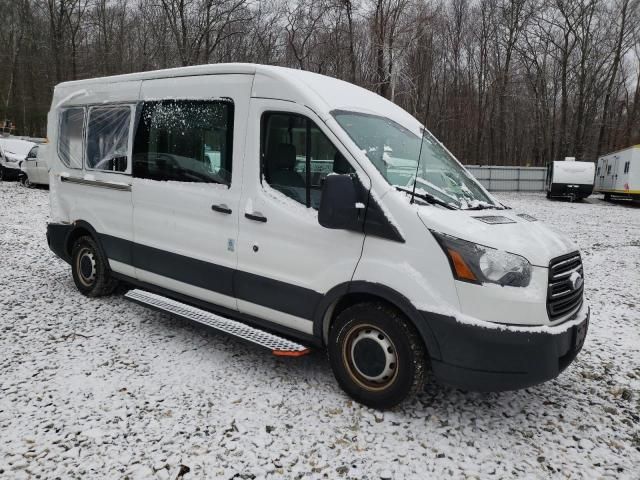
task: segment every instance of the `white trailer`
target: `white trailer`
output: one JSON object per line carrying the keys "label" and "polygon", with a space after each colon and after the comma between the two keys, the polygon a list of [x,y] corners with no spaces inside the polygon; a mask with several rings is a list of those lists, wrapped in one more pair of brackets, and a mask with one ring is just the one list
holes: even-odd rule
{"label": "white trailer", "polygon": [[575,161],[575,157],[566,157],[564,161],[555,161],[548,164],[546,183],[547,198],[564,197],[572,200],[579,200],[587,197],[593,193],[595,170],[595,164],[591,162]]}
{"label": "white trailer", "polygon": [[606,201],[613,196],[618,196],[636,199],[640,199],[640,145],[635,145],[629,148],[604,155],[599,158],[597,167],[595,188],[596,192],[603,193]]}

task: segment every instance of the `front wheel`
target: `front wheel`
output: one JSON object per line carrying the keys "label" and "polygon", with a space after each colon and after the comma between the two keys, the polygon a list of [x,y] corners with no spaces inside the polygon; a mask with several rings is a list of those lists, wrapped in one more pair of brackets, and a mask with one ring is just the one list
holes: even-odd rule
{"label": "front wheel", "polygon": [[424,384],[426,372],[426,350],[414,327],[396,310],[382,303],[361,303],[348,308],[339,314],[331,328],[329,336],[328,355],[335,376],[342,389],[358,402],[376,409],[387,409],[395,406],[411,395],[421,390]]}
{"label": "front wheel", "polygon": [[116,280],[112,278],[107,258],[102,253],[97,244],[91,236],[83,236],[76,240],[73,247],[72,254],[72,273],[75,285],[82,294],[89,297],[94,297],[107,295],[113,292],[117,284]]}

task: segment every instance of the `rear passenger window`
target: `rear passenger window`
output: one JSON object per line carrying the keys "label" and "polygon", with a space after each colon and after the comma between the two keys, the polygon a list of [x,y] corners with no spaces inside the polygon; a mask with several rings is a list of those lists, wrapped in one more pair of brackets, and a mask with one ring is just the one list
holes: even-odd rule
{"label": "rear passenger window", "polygon": [[329,173],[352,174],[354,170],[343,156],[320,129],[309,119],[301,115],[277,112],[264,114],[262,122],[262,172],[267,183],[276,190],[308,207],[319,209],[323,181]]}
{"label": "rear passenger window", "polygon": [[87,136],[86,163],[86,168],[91,169],[118,172],[126,172],[128,166],[129,136],[131,120],[131,106],[113,106],[111,107],[92,107],[89,111],[89,116]]}
{"label": "rear passenger window", "polygon": [[230,185],[232,169],[233,116],[234,112],[233,103],[229,101],[204,101],[171,100],[145,103],[139,121],[134,144],[134,159],[133,172],[135,177],[167,181],[217,183]]}
{"label": "rear passenger window", "polygon": [[70,168],[82,169],[83,156],[83,133],[85,114],[85,108],[69,108],[61,112],[60,117],[58,140],[58,153],[61,160],[64,165]]}

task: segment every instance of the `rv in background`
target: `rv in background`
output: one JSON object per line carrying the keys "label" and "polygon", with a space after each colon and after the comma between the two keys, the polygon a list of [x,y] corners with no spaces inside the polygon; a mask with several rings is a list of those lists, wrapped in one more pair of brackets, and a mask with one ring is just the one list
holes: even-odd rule
{"label": "rv in background", "polygon": [[596,192],[603,193],[605,200],[609,201],[612,196],[616,196],[636,199],[640,199],[640,145],[636,145],[627,149],[615,152],[602,156],[598,159],[595,188]]}
{"label": "rv in background", "polygon": [[564,161],[555,161],[548,164],[546,182],[546,186],[547,198],[569,198],[571,201],[584,199],[593,193],[594,183],[595,166],[593,162],[581,162],[575,161],[575,157],[566,157]]}

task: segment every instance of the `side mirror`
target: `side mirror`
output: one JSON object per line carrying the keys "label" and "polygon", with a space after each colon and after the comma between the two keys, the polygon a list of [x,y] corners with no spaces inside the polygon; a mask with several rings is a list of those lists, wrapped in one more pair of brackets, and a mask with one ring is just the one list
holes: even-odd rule
{"label": "side mirror", "polygon": [[318,215],[318,221],[323,227],[333,229],[362,230],[362,222],[359,217],[358,200],[358,196],[354,179],[349,175],[341,175],[333,174],[326,177],[323,184],[321,200]]}

